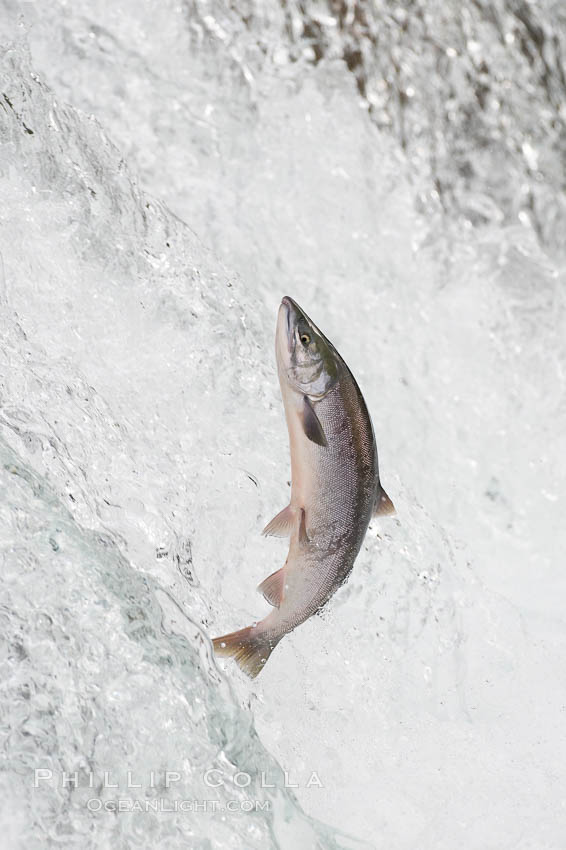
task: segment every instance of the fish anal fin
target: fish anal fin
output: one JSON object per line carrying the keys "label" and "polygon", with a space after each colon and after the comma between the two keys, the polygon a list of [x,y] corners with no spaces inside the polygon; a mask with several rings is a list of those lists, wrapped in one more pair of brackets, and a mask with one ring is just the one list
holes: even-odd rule
{"label": "fish anal fin", "polygon": [[258,591],[262,593],[267,602],[275,607],[279,607],[283,599],[285,584],[284,567],[273,573],[261,582],[258,586]]}
{"label": "fish anal fin", "polygon": [[376,490],[373,513],[374,516],[379,516],[392,515],[396,512],[393,503],[381,485],[380,483]]}
{"label": "fish anal fin", "polygon": [[243,671],[252,678],[256,677],[264,667],[272,651],[281,638],[268,638],[255,626],[250,626],[235,632],[213,639],[214,650],[218,655],[233,657]]}
{"label": "fish anal fin", "polygon": [[303,398],[303,407],[301,413],[301,420],[304,432],[308,439],[319,446],[327,447],[327,442],[323,428],[311,402],[306,394]]}
{"label": "fish anal fin", "polygon": [[285,537],[291,535],[292,531],[292,527],[296,519],[296,511],[289,505],[279,512],[265,527],[262,533],[267,536]]}

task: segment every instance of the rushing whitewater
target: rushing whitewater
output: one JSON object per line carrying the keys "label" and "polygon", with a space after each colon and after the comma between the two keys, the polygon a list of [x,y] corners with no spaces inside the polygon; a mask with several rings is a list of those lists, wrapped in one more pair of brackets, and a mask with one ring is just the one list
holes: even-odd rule
{"label": "rushing whitewater", "polygon": [[[412,13],[387,4],[335,6],[245,3],[245,10],[221,3],[46,0],[42,5],[11,1],[0,8],[0,468],[2,831],[4,847],[291,848],[562,850],[566,832],[564,702],[564,552],[566,274],[556,234],[564,233],[562,33],[556,3],[521,4],[423,3]],[[284,638],[260,677],[252,681],[218,669],[208,635],[261,619],[271,608],[252,588],[284,563],[287,542],[261,538],[261,529],[290,499],[287,438],[273,361],[273,319],[283,292],[294,292],[333,341],[363,389],[399,518],[373,518],[349,579],[318,615]]]}

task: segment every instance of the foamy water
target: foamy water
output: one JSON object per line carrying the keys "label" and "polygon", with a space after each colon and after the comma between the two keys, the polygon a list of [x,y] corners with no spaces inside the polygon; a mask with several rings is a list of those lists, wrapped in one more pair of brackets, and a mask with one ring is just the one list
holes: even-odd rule
{"label": "foamy water", "polygon": [[[203,4],[54,3],[7,5],[2,13],[0,129],[1,481],[3,754],[2,799],[5,846],[217,848],[562,848],[565,834],[564,597],[565,271],[554,226],[541,243],[541,229],[509,195],[509,174],[489,184],[494,215],[471,216],[468,199],[488,198],[485,155],[472,135],[466,152],[475,169],[465,201],[443,213],[422,151],[402,149],[398,135],[361,102],[359,86],[334,47],[316,64],[298,29],[291,40],[279,8],[240,13]],[[215,663],[208,638],[248,624],[268,610],[255,586],[285,560],[286,541],[261,538],[261,527],[288,502],[289,457],[273,352],[276,307],[285,293],[297,299],[337,347],[355,373],[374,419],[384,485],[397,507],[397,517],[374,521],[352,575],[324,612],[282,641],[259,678],[250,683],[232,663]],[[537,182],[537,208],[560,222],[561,188],[543,168]],[[439,101],[443,67],[421,83]],[[500,87],[503,64],[486,71]],[[556,147],[535,147],[548,164]],[[520,113],[521,82],[510,93]]]}

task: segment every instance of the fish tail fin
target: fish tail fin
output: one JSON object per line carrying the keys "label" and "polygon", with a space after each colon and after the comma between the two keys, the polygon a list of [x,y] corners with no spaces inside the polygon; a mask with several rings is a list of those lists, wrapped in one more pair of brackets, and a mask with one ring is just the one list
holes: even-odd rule
{"label": "fish tail fin", "polygon": [[222,656],[233,657],[243,671],[252,678],[256,677],[261,671],[267,662],[271,653],[281,638],[269,638],[259,630],[257,626],[250,626],[226,635],[213,639],[214,652]]}

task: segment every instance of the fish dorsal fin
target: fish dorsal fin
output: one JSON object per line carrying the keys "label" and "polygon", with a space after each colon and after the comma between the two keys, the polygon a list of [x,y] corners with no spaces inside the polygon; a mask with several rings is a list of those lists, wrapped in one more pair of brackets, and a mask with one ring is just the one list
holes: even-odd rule
{"label": "fish dorsal fin", "polygon": [[321,424],[317,416],[312,403],[306,394],[303,398],[303,405],[301,413],[301,420],[304,432],[309,440],[318,445],[323,447],[327,447],[327,441]]}
{"label": "fish dorsal fin", "polygon": [[380,484],[378,484],[375,495],[373,513],[374,516],[391,515],[395,514],[395,508],[390,498]]}
{"label": "fish dorsal fin", "polygon": [[275,516],[265,527],[262,533],[267,536],[283,537],[290,536],[292,532],[292,528],[296,520],[296,513],[289,504]]}
{"label": "fish dorsal fin", "polygon": [[262,593],[264,597],[269,603],[275,607],[279,607],[282,601],[284,592],[284,568],[281,568],[269,576],[262,582],[258,586],[258,591]]}

